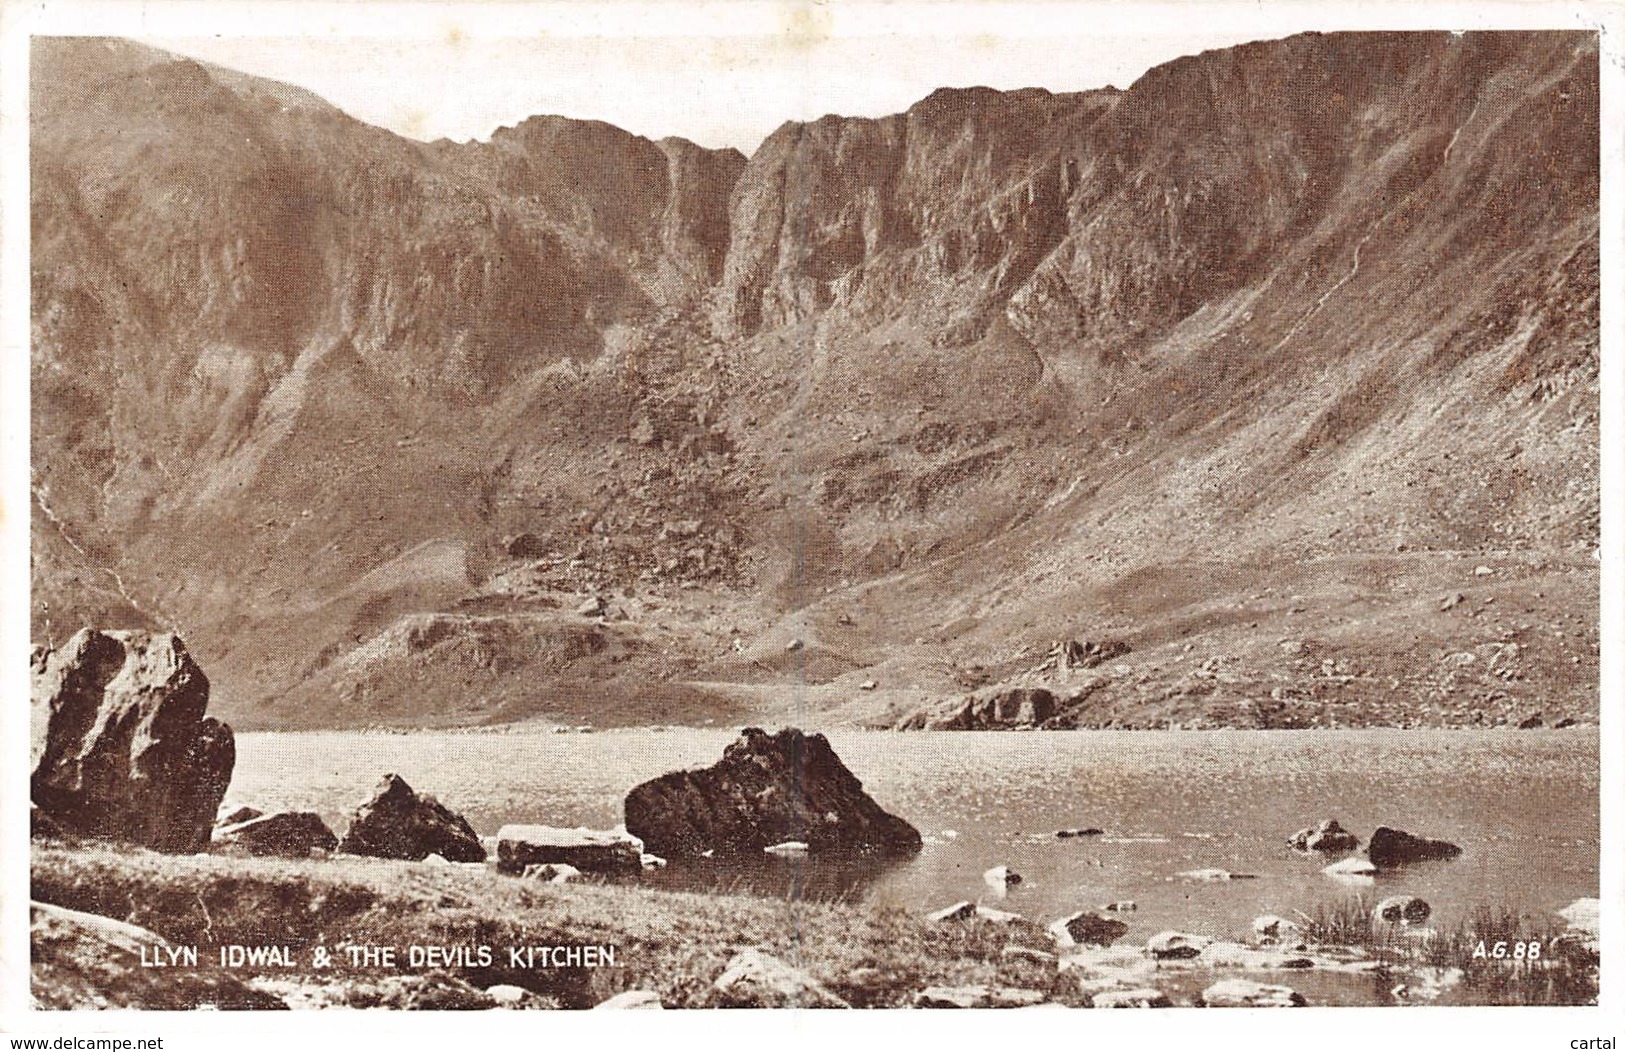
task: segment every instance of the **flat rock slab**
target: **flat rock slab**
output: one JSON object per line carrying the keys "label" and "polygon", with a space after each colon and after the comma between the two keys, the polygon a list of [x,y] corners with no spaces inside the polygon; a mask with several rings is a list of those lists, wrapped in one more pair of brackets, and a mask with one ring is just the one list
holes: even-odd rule
{"label": "flat rock slab", "polygon": [[549,864],[560,864],[573,867],[583,873],[604,874],[633,874],[642,872],[643,845],[638,839],[627,834],[611,830],[568,829],[540,825],[506,825],[498,832],[497,865],[499,870],[508,873],[524,873],[528,867]]}

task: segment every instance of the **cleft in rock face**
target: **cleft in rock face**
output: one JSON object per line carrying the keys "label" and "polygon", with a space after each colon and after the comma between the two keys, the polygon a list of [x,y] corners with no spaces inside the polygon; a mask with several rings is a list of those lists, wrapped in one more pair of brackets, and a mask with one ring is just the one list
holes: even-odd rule
{"label": "cleft in rock face", "polygon": [[419,861],[435,853],[452,862],[485,862],[487,857],[486,850],[468,821],[430,796],[417,794],[402,777],[386,773],[373,798],[359,807],[339,847],[339,851],[351,854]]}
{"label": "cleft in rock face", "polygon": [[32,663],[31,799],[60,830],[86,836],[121,840],[166,852],[189,853],[205,850],[235,762],[234,738],[230,727],[206,715],[210,683],[175,634],[82,629],[60,648],[36,650]]}
{"label": "cleft in rock face", "polygon": [[722,760],[709,768],[669,773],[632,788],[625,801],[625,828],[652,852],[669,858],[698,856],[705,851],[759,853],[773,845],[795,840],[807,844],[810,853],[913,854],[923,846],[919,832],[908,822],[883,810],[863,789],[861,782],[844,766],[823,735],[787,729],[771,735],[758,728],[748,728],[725,751]]}

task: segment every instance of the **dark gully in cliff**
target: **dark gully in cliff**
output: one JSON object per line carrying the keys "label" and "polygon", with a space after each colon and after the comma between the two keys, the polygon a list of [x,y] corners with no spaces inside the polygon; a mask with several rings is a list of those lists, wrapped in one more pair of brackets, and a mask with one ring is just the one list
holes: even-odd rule
{"label": "dark gully in cliff", "polygon": [[37,1007],[1077,1007],[1596,1003],[1599,959],[1599,35],[1543,31],[1309,33],[1182,57],[1119,87],[933,90],[894,116],[785,122],[748,155],[559,116],[532,116],[480,140],[420,142],[362,122],[308,91],[118,38],[35,37],[30,78],[33,744],[31,755],[33,995]]}

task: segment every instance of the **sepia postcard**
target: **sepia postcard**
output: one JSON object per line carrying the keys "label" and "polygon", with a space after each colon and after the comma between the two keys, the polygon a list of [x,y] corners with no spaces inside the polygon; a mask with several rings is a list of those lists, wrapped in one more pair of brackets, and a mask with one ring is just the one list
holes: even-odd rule
{"label": "sepia postcard", "polygon": [[1614,1048],[1620,1033],[1619,547],[1621,7],[1605,4],[645,3],[5,3],[0,40],[7,676],[0,1005],[7,1048],[146,1049],[510,1041],[802,1042],[1177,1041],[1358,1047]]}

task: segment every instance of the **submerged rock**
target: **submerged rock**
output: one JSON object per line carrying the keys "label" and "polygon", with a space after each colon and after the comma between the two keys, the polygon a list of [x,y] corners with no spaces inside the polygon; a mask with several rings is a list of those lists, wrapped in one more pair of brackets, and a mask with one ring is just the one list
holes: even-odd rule
{"label": "submerged rock", "polygon": [[256,855],[275,855],[298,858],[309,857],[313,851],[330,852],[337,846],[339,840],[315,812],[299,811],[263,815],[234,824],[220,827],[214,831],[213,842],[220,847],[242,849]]}
{"label": "submerged rock", "polygon": [[691,857],[708,852],[752,853],[788,841],[801,841],[817,854],[862,853],[901,855],[917,853],[923,845],[918,829],[884,810],[863,790],[862,784],[840,761],[824,736],[788,729],[772,735],[751,727],[726,749],[720,762],[706,769],[672,772],[632,788],[625,801],[626,828],[654,852],[668,858]]}
{"label": "submerged rock", "polygon": [[1286,1007],[1303,1006],[1307,1003],[1301,994],[1285,986],[1264,984],[1242,979],[1230,979],[1214,984],[1203,991],[1199,1004],[1208,1007]]}
{"label": "submerged rock", "polygon": [[[62,1010],[95,1009],[192,1010],[202,1008],[233,1009],[286,1009],[283,1000],[250,987],[230,971],[209,966],[203,954],[194,965],[185,956],[185,951],[148,929],[98,915],[33,901],[30,905],[31,985],[37,1007]],[[142,967],[142,959],[178,965],[174,967]]]}
{"label": "submerged rock", "polygon": [[804,971],[793,967],[779,959],[758,949],[747,949],[736,954],[712,985],[724,1005],[732,1007],[766,1007],[847,1008],[851,1006]]}
{"label": "submerged rock", "polygon": [[359,808],[339,846],[340,851],[358,855],[419,861],[431,854],[438,854],[453,862],[484,862],[487,853],[469,822],[427,794],[417,794],[399,774],[384,775],[374,796]]}
{"label": "submerged rock", "polygon": [[1420,837],[1404,831],[1384,826],[1377,829],[1372,835],[1367,853],[1372,863],[1378,867],[1391,867],[1420,861],[1453,859],[1461,854],[1461,847],[1447,841]]}
{"label": "submerged rock", "polygon": [[206,715],[210,683],[176,634],[81,629],[60,648],[37,650],[32,665],[31,799],[63,832],[124,841],[174,854],[205,850],[235,763],[234,735],[228,726]]}
{"label": "submerged rock", "polygon": [[635,837],[617,830],[566,829],[540,825],[516,825],[505,825],[498,832],[497,869],[507,873],[524,873],[532,866],[550,864],[571,867],[583,873],[606,874],[631,874],[643,871],[643,844]]}

